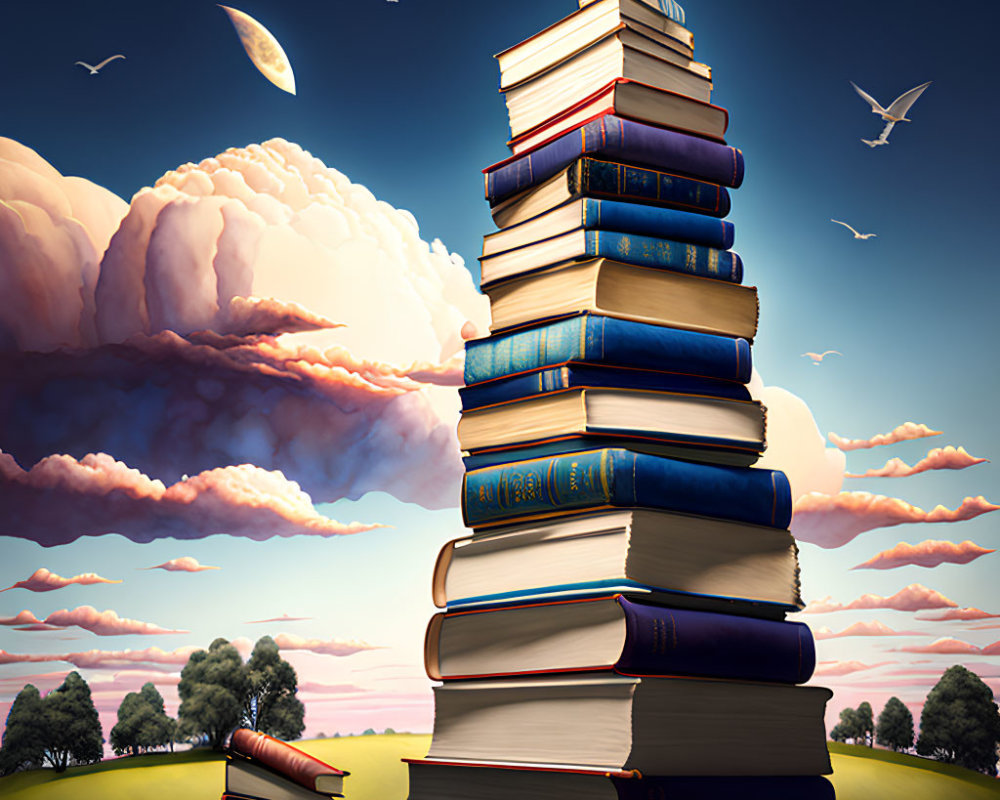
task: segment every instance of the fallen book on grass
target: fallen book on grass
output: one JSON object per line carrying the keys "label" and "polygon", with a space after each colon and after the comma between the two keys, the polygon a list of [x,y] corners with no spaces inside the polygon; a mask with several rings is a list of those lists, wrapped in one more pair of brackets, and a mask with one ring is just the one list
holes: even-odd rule
{"label": "fallen book on grass", "polygon": [[427,759],[403,759],[409,766],[409,800],[509,800],[514,797],[538,800],[836,800],[832,783],[820,776],[711,776],[705,777],[640,775],[633,771],[611,771],[595,769],[559,767],[554,765],[502,764],[495,762],[461,762]]}
{"label": "fallen book on grass", "polygon": [[768,620],[664,606],[638,601],[619,594],[606,597],[534,603],[499,608],[456,611],[432,616],[425,637],[425,671],[433,681],[560,672],[611,671],[626,675],[682,675],[799,684],[810,679],[815,665],[815,649],[810,628],[802,622]]}
{"label": "fallen book on grass", "polygon": [[433,599],[436,605],[451,610],[624,593],[632,597],[680,607],[778,619],[802,607],[796,543],[789,530],[689,514],[637,509],[584,514],[553,520],[506,526],[448,542],[440,551],[433,574]]}
{"label": "fallen book on grass", "polygon": [[435,687],[435,723],[428,759],[465,760],[590,766],[613,772],[631,770],[650,775],[818,775],[831,773],[823,715],[831,690],[820,687],[682,677],[628,677],[612,673],[597,672],[528,678],[449,681]]}
{"label": "fallen book on grass", "polygon": [[344,777],[350,773],[338,769],[281,740],[249,729],[242,728],[234,731],[230,739],[226,767],[226,793],[264,800],[315,800],[321,796],[342,796]]}

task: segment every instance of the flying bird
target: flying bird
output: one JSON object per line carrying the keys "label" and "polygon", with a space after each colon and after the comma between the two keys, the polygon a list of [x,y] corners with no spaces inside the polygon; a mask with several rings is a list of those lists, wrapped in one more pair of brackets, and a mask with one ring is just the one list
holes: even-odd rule
{"label": "flying bird", "polygon": [[814,365],[818,366],[823,360],[825,356],[832,354],[843,355],[839,351],[833,350],[828,350],[821,353],[807,352],[800,355],[804,357],[808,357],[812,360]]}
{"label": "flying bird", "polygon": [[887,109],[882,107],[876,100],[851,81],[851,84],[857,93],[871,106],[872,112],[880,115],[887,123],[876,140],[860,139],[871,148],[888,143],[888,136],[896,122],[912,121],[905,116],[913,104],[931,82],[927,82],[908,91],[901,95],[892,102]]}
{"label": "flying bird", "polygon": [[853,233],[855,239],[866,240],[878,235],[874,233],[867,233],[861,234],[850,225],[844,222],[831,218],[831,222],[839,224],[845,227]]}
{"label": "flying bird", "polygon": [[89,64],[85,62],[79,61],[75,62],[75,65],[79,65],[88,69],[91,75],[97,75],[102,68],[114,59],[125,59],[125,56],[120,54],[116,54],[105,59],[95,66]]}

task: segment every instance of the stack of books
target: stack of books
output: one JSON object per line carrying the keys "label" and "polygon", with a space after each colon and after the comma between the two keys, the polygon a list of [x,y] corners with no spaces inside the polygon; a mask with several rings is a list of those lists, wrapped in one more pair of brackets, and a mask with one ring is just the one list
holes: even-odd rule
{"label": "stack of books", "polygon": [[318,800],[343,797],[344,777],[350,773],[338,769],[276,738],[248,729],[234,730],[229,742],[225,770],[225,789],[220,800]]}
{"label": "stack of books", "polygon": [[499,800],[518,795],[540,800],[665,797],[824,800],[834,797],[823,720],[829,689],[805,686],[816,660],[809,628],[784,616],[802,607],[796,544],[790,533],[791,492],[784,473],[752,467],[765,446],[765,411],[747,392],[758,309],[756,290],[743,285],[743,265],[733,245],[728,193],[743,181],[743,154],[723,141],[728,113],[710,104],[711,68],[694,61],[693,38],[673,0],[581,0],[578,11],[498,56],[511,127],[513,157],[486,169],[486,194],[499,230],[484,238],[481,287],[491,300],[491,336],[467,343],[459,439],[465,455],[462,514],[473,535],[446,544],[434,569],[434,601],[446,611],[432,617],[426,634],[425,667],[436,685],[434,733],[428,757],[409,761],[410,800]]}

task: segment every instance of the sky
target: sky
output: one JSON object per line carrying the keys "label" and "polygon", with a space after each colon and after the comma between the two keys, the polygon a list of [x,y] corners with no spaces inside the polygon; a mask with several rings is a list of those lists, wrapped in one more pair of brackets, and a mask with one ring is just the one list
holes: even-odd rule
{"label": "sky", "polygon": [[[0,498],[11,520],[0,538],[0,589],[44,568],[67,578],[92,572],[114,582],[0,593],[0,619],[28,610],[37,620],[86,607],[114,612],[118,622],[77,611],[69,628],[27,631],[0,624],[0,686],[0,717],[28,680],[46,692],[77,667],[95,691],[107,735],[121,697],[153,678],[176,713],[176,676],[187,652],[223,635],[246,650],[261,635],[284,636],[283,654],[299,672],[308,736],[385,729],[430,731],[433,703],[420,658],[434,556],[445,541],[463,534],[453,438],[455,370],[466,320],[485,332],[486,312],[473,275],[482,235],[492,231],[480,169],[505,157],[506,117],[492,55],[573,11],[573,0],[248,2],[237,7],[261,21],[279,39],[295,71],[297,95],[282,93],[253,68],[223,11],[211,2],[3,4],[0,15],[0,135],[34,151],[60,173],[93,182],[84,187],[45,174],[52,225],[38,220],[35,238],[16,238],[0,217],[0,276],[21,275],[20,291],[0,302],[3,429]],[[746,155],[747,179],[732,197],[737,249],[762,300],[754,363],[771,409],[769,459],[822,454],[826,491],[883,494],[924,509],[958,509],[968,496],[998,503],[995,340],[998,333],[992,145],[998,110],[987,102],[995,78],[991,38],[1000,9],[967,0],[951,3],[841,2],[689,0],[685,7],[698,59],[713,66],[714,101],[731,113],[727,140]],[[964,662],[1000,690],[995,618],[948,607],[1000,615],[993,552],[963,563],[852,570],[900,542],[971,541],[984,551],[999,545],[993,514],[960,521],[873,527],[833,547],[800,543],[803,590],[821,664],[815,683],[835,689],[827,719],[867,698],[877,711],[895,693],[915,711],[945,667]],[[248,295],[281,301],[279,308],[205,304],[205,262],[221,232],[227,233],[228,279]],[[849,84],[852,80],[885,104],[914,85],[933,81],[883,148],[864,147],[883,127]],[[900,459],[911,466],[948,445],[989,462],[898,477],[846,478]],[[67,253],[88,253],[90,281],[101,271],[94,329],[69,342],[69,318],[82,314],[78,275],[65,273]],[[910,421],[940,434],[842,452],[818,437],[870,440]],[[37,186],[15,167],[0,173],[0,203],[40,203]],[[830,545],[835,522],[873,516],[827,509],[811,512],[813,538]],[[244,334],[251,313],[278,335],[273,346]],[[73,61],[96,62],[116,52],[126,55],[93,77]],[[782,427],[795,404],[782,390],[802,399],[812,418]],[[218,570],[148,569],[185,557]],[[207,519],[232,520],[230,533],[209,536]],[[36,461],[58,454],[47,474],[26,478]],[[144,297],[136,293],[136,268],[155,278]],[[878,236],[860,242],[831,217]],[[32,295],[27,262],[49,291]],[[803,352],[840,351],[815,366]],[[32,161],[21,149],[7,147],[2,159]],[[110,240],[126,210],[132,222]],[[982,619],[928,620],[943,613]],[[233,147],[229,161],[204,162]]]}

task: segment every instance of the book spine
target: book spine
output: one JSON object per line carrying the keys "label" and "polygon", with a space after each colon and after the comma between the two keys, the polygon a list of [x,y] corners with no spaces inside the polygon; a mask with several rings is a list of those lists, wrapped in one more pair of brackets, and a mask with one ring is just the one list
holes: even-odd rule
{"label": "book spine", "polygon": [[634,203],[586,198],[582,201],[582,227],[668,239],[703,246],[725,252],[734,244],[734,226],[727,221],[689,212]]}
{"label": "book spine", "polygon": [[[716,217],[724,217],[730,212],[731,200],[728,191],[720,185],[659,171],[584,157],[573,163],[567,173],[567,184],[569,192],[592,196],[598,195],[647,203],[660,203]],[[726,250],[732,246],[733,230],[731,223],[725,223],[725,243],[714,245]]]}
{"label": "book spine", "polygon": [[589,122],[529,152],[485,170],[486,198],[493,203],[547,179],[581,155],[596,154],[649,167],[677,171],[692,177],[735,188],[742,183],[744,168],[743,154],[734,147],[652,125],[608,114]]}
{"label": "book spine", "polygon": [[535,396],[549,392],[576,387],[599,386],[681,392],[740,400],[750,400],[749,394],[744,384],[683,374],[603,366],[594,364],[568,364],[534,371],[459,389],[463,411],[516,399]]}
{"label": "book spine", "polygon": [[740,284],[743,277],[743,267],[741,258],[734,252],[661,238],[628,234],[610,230],[586,230],[585,235],[585,257],[604,257],[639,266],[670,270]]}
{"label": "book spine", "polygon": [[580,360],[617,366],[677,372],[744,383],[749,381],[751,370],[750,346],[746,340],[695,332],[602,316],[586,314],[569,318],[547,325],[512,332],[499,336],[466,343],[465,384],[470,385],[502,376],[512,375],[573,360]]}
{"label": "book spine", "polygon": [[626,674],[676,674],[797,684],[809,680],[815,665],[815,650],[811,630],[801,622],[767,620],[642,604],[619,596],[618,601],[625,614],[626,636],[624,649],[615,669]]}
{"label": "book spine", "polygon": [[791,491],[785,474],[777,471],[690,462],[618,449],[602,449],[505,464],[467,472],[463,482],[463,516],[469,528],[557,515],[579,509],[646,507],[727,519],[787,529],[791,516]]}

